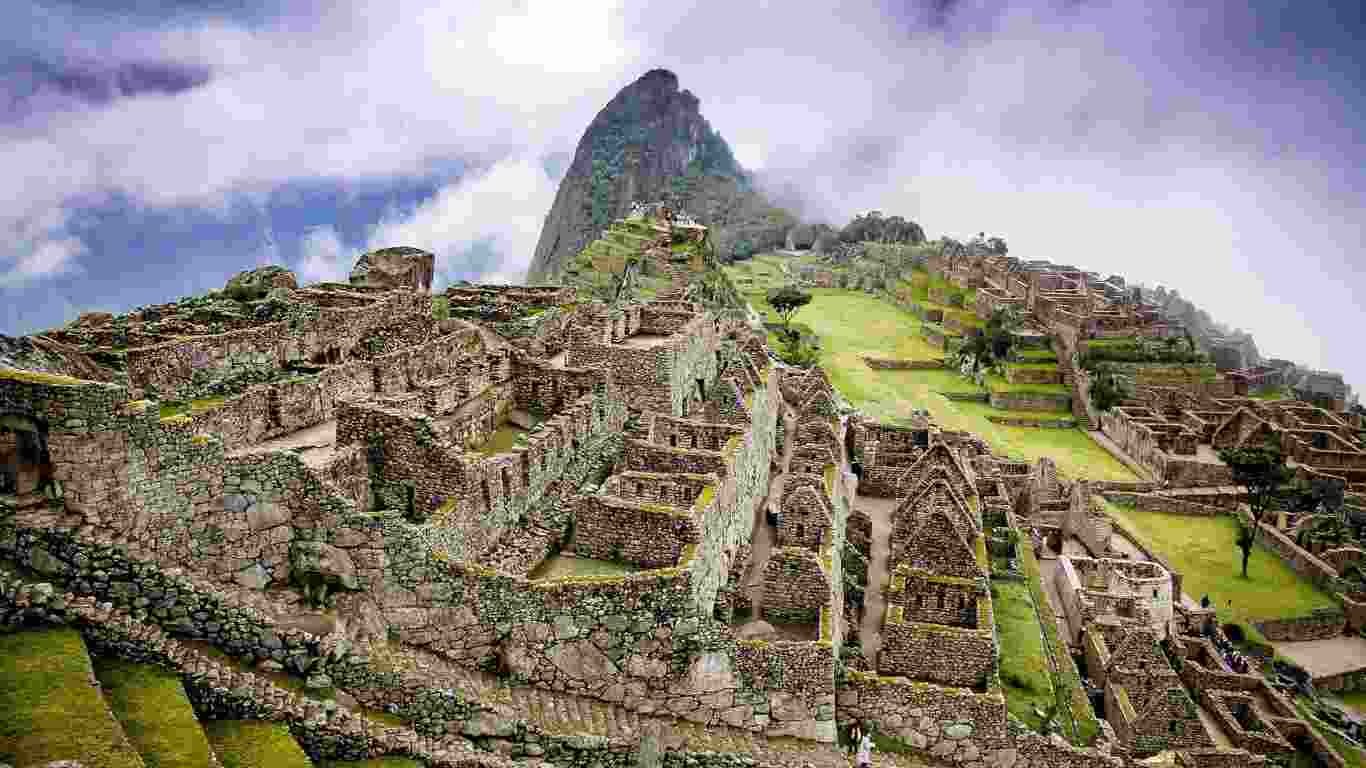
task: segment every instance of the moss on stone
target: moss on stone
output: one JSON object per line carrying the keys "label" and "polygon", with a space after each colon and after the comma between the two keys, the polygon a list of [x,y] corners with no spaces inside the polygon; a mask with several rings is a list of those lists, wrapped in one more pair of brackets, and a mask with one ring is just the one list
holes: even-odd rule
{"label": "moss on stone", "polygon": [[108,702],[128,738],[141,754],[148,768],[205,768],[212,765],[212,752],[177,675],[152,665],[132,663],[115,659],[98,659],[95,665],[97,676],[104,690]]}
{"label": "moss on stone", "polygon": [[325,761],[318,764],[320,768],[423,768],[424,764],[411,758],[394,756],[388,756],[362,761]]}
{"label": "moss on stone", "polygon": [[94,383],[64,375],[13,368],[5,366],[0,366],[0,379],[4,379],[53,386],[77,386]]}
{"label": "moss on stone", "polygon": [[311,762],[283,724],[255,721],[224,720],[204,723],[203,729],[224,768],[311,768]]}
{"label": "moss on stone", "polygon": [[133,746],[129,744],[96,686],[92,685],[93,669],[80,634],[73,629],[60,628],[18,632],[0,637],[0,718],[0,761],[21,765],[43,765],[56,760],[74,760],[107,768],[141,768],[143,763]]}

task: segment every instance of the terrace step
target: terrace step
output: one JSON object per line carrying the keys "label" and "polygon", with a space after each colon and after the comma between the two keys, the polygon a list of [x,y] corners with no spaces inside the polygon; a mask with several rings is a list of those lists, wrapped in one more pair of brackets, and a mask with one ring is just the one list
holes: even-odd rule
{"label": "terrace step", "polygon": [[0,635],[0,722],[0,761],[23,765],[42,765],[65,759],[103,768],[145,768],[146,764],[127,736],[101,692],[90,657],[81,635],[72,628],[51,628]]}
{"label": "terrace step", "polygon": [[311,768],[312,763],[290,733],[288,727],[280,722],[225,720],[204,723],[204,731],[224,768]]}
{"label": "terrace step", "polygon": [[161,768],[212,768],[220,765],[197,718],[179,677],[173,673],[149,664],[137,664],[113,658],[100,658],[95,660],[95,671],[106,699],[128,738],[149,765]]}

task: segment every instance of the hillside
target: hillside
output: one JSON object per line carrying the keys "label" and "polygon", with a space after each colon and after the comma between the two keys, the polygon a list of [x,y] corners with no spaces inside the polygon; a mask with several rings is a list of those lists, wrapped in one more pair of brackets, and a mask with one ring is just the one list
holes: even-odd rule
{"label": "hillside", "polygon": [[680,88],[677,76],[667,70],[653,69],[618,93],[596,116],[583,135],[545,221],[527,277],[528,283],[559,281],[569,261],[603,233],[613,221],[627,214],[633,201],[648,202],[663,201],[689,213],[713,230],[713,240],[722,259],[781,244],[788,229],[796,222],[791,215],[770,205],[754,187],[748,174],[737,163],[728,145],[700,113],[698,97]]}

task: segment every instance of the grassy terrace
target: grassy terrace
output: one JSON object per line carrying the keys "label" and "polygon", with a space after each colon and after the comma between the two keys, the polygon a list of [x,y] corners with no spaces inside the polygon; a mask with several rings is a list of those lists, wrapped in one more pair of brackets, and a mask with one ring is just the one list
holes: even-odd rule
{"label": "grassy terrace", "polygon": [[520,435],[528,434],[528,430],[510,422],[506,421],[499,425],[489,439],[475,451],[481,454],[488,455],[509,451],[516,445],[517,439]]}
{"label": "grassy terrace", "polygon": [[[1007,457],[1032,461],[1048,455],[1069,477],[1129,481],[1138,478],[1079,429],[1043,429],[998,425],[986,420],[988,415],[1013,416],[983,403],[947,400],[940,392],[983,393],[981,389],[951,370],[872,370],[862,361],[863,356],[912,359],[935,359],[943,356],[919,336],[920,320],[891,303],[865,293],[835,289],[813,289],[813,302],[799,311],[794,320],[807,326],[821,338],[821,362],[839,393],[874,419],[895,423],[907,421],[913,409],[926,409],[944,429],[974,431]],[[778,257],[766,256],[726,268],[755,310],[771,318],[771,312],[763,302],[766,286],[782,282]],[[1062,415],[1031,413],[1029,419]],[[1066,392],[1062,387],[1045,391]]]}
{"label": "grassy terrace", "polygon": [[1045,654],[1040,625],[1032,604],[1029,589],[1024,583],[997,581],[992,584],[993,606],[1000,644],[1001,667],[1000,676],[1004,688],[1008,710],[1032,729],[1039,731],[1043,724],[1035,709],[1047,711],[1054,699],[1051,681],[1051,673]]}
{"label": "grassy terrace", "polygon": [[96,673],[111,708],[120,722],[127,737],[142,755],[147,765],[157,768],[206,768],[212,764],[211,750],[177,675],[152,665],[131,663],[113,659],[101,659],[96,662]]}
{"label": "grassy terrace", "polygon": [[1332,608],[1338,606],[1331,596],[1294,572],[1274,553],[1260,544],[1254,549],[1249,564],[1249,578],[1241,577],[1241,553],[1234,544],[1237,531],[1237,522],[1228,516],[1198,517],[1140,511],[1108,502],[1106,511],[1116,520],[1139,536],[1145,545],[1168,560],[1183,576],[1185,593],[1198,601],[1203,594],[1208,594],[1222,621],[1245,623],[1252,620],[1283,618],[1307,615],[1316,608]]}
{"label": "grassy terrace", "polygon": [[204,730],[224,768],[311,768],[311,762],[283,724],[255,721],[212,721],[203,724]]}
{"label": "grassy terrace", "polygon": [[139,768],[144,765],[135,749],[127,742],[98,688],[91,685],[92,665],[80,635],[75,630],[63,628],[25,631],[0,636],[0,746],[0,761],[22,766],[36,766],[59,760],[78,760],[87,765],[105,768]]}
{"label": "grassy terrace", "polygon": [[530,575],[531,580],[546,580],[579,577],[622,576],[639,570],[628,564],[579,557],[567,554],[556,554],[549,557],[536,567]]}

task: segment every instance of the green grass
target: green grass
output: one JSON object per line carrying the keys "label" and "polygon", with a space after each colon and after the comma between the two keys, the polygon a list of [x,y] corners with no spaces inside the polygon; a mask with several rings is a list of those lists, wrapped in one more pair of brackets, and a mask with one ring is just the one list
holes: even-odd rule
{"label": "green grass", "polygon": [[[1046,456],[1052,458],[1065,475],[1100,480],[1132,481],[1139,478],[1079,429],[1064,430],[996,425],[987,420],[986,415],[1010,415],[982,403],[950,401],[939,392],[981,392],[975,385],[952,370],[872,370],[862,361],[863,356],[932,360],[943,356],[919,336],[920,321],[913,315],[877,297],[859,292],[834,289],[813,289],[813,302],[796,313],[795,321],[809,326],[821,339],[821,361],[835,387],[849,401],[875,420],[904,424],[913,409],[926,409],[943,429],[972,431],[990,443],[996,451],[1014,459],[1033,461]],[[763,293],[745,293],[755,310],[764,312]]]}
{"label": "green grass", "polygon": [[225,397],[215,397],[192,400],[188,402],[164,402],[159,405],[159,416],[163,419],[179,416],[190,416],[214,410],[222,406],[225,401]]}
{"label": "green grass", "polygon": [[993,610],[1000,643],[1000,675],[1004,688],[1008,710],[1032,729],[1039,731],[1043,724],[1035,709],[1047,711],[1054,698],[1051,682],[1051,672],[1045,656],[1041,629],[1031,601],[1029,588],[1023,583],[1001,581],[992,583]]}
{"label": "green grass", "polygon": [[1113,518],[1138,535],[1145,545],[1168,560],[1182,574],[1184,593],[1197,600],[1203,595],[1209,595],[1221,621],[1247,623],[1254,620],[1287,618],[1307,615],[1316,608],[1334,608],[1338,606],[1331,596],[1294,572],[1274,553],[1259,543],[1252,553],[1246,580],[1241,575],[1241,552],[1235,545],[1237,522],[1230,516],[1200,517],[1148,512],[1107,503],[1107,510]]}
{"label": "green grass", "polygon": [[104,690],[108,702],[128,738],[141,754],[148,768],[203,768],[212,765],[212,753],[178,676],[153,665],[132,663],[115,659],[98,659],[95,665],[97,676]]}
{"label": "green grass", "polygon": [[1366,691],[1355,691],[1351,692],[1335,694],[1343,701],[1344,705],[1352,708],[1359,714],[1366,714]]}
{"label": "green grass", "polygon": [[1057,355],[1054,350],[1046,348],[1041,349],[1031,348],[1021,348],[1013,350],[1012,354],[1016,359],[1026,362],[1052,362],[1056,364],[1057,359]]}
{"label": "green grass", "polygon": [[1060,667],[1053,681],[1053,694],[1057,700],[1057,717],[1063,733],[1076,745],[1091,745],[1100,733],[1100,725],[1084,689],[1076,665],[1072,662],[1067,646],[1059,636],[1055,614],[1043,591],[1042,574],[1031,544],[1026,538],[1019,543],[1018,550],[1022,567],[1030,594],[1039,612],[1039,622],[1044,632],[1045,641],[1053,650],[1053,655]]}
{"label": "green grass", "polygon": [[[1058,366],[1055,360],[1050,362],[1012,362],[1008,364],[1010,368],[1020,370],[1025,370],[1048,371],[1053,372],[1058,371]],[[1047,354],[1052,355],[1051,351]]]}
{"label": "green grass", "polygon": [[534,580],[547,580],[574,577],[621,576],[639,570],[628,564],[572,556],[564,554],[556,554],[546,559],[534,569],[530,577]]}
{"label": "green grass", "polygon": [[97,686],[92,684],[93,670],[80,634],[74,630],[62,628],[24,631],[0,636],[0,734],[0,760],[24,768],[61,760],[72,760],[103,768],[135,768],[144,765],[135,749],[124,737]]}
{"label": "green grass", "polygon": [[528,434],[528,430],[522,428],[510,422],[504,422],[496,429],[491,437],[475,451],[482,454],[489,455],[509,451],[516,445],[518,436]]}
{"label": "green grass", "polygon": [[1303,699],[1297,697],[1293,703],[1300,717],[1322,736],[1343,759],[1349,768],[1366,768],[1366,752],[1360,747],[1348,741],[1320,723],[1312,714],[1310,708]]}
{"label": "green grass", "polygon": [[258,721],[214,721],[204,723],[204,730],[224,768],[311,768],[312,764],[284,724]]}

